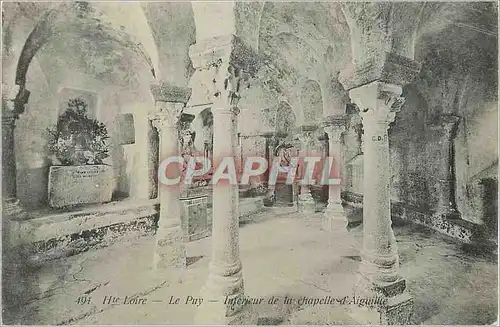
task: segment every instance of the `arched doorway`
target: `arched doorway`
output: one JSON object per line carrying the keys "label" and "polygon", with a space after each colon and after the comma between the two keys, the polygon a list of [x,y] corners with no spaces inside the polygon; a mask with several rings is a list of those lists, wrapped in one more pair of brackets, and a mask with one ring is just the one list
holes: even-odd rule
{"label": "arched doorway", "polygon": [[[115,199],[127,197],[131,194],[134,181],[139,179],[133,166],[137,160],[135,147],[144,147],[147,142],[147,135],[142,138],[138,132],[130,143],[122,140],[122,129],[127,128],[134,134],[134,117],[127,126],[117,123],[121,114],[132,114],[138,121],[141,115],[147,116],[143,109],[146,102],[151,103],[149,84],[157,74],[157,55],[153,38],[146,33],[133,32],[141,29],[129,26],[115,26],[120,14],[99,5],[80,3],[73,3],[50,7],[45,11],[25,42],[17,63],[15,82],[20,88],[18,98],[29,90],[30,97],[25,109],[19,100],[15,108],[16,115],[21,114],[14,132],[14,146],[17,160],[17,195],[26,208],[36,208],[45,206],[47,200],[48,168],[57,163],[46,147],[47,138],[46,131],[55,125],[59,117],[66,109],[68,100],[79,98],[86,102],[89,117],[104,123],[108,131],[109,157],[107,163],[113,167]],[[147,24],[142,12],[133,11],[137,19],[133,24]]]}

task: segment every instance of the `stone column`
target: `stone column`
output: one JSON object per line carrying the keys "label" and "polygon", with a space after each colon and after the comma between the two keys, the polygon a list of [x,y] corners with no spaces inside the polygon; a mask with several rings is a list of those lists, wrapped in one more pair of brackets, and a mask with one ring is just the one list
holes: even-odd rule
{"label": "stone column", "polygon": [[[302,168],[300,187],[300,192],[298,198],[298,208],[300,212],[315,213],[315,202],[312,196],[310,188],[310,181],[306,180],[305,171],[305,166],[303,163]],[[304,126],[301,129],[299,136],[300,144],[301,148],[299,156],[301,160],[310,155],[313,139],[313,132],[311,132],[315,129]]]}
{"label": "stone column", "polygon": [[[208,278],[202,290],[203,302],[195,316],[195,324],[236,324],[244,322],[248,323],[249,307],[243,304],[244,288],[242,269],[239,247],[239,218],[238,185],[232,185],[226,180],[222,180],[213,186],[212,252]],[[237,106],[240,94],[244,87],[247,72],[254,72],[251,60],[255,60],[252,49],[248,48],[243,42],[232,34],[198,42],[190,48],[190,56],[197,74],[205,76],[203,85],[198,86],[207,88],[212,100],[212,112],[214,117],[213,154],[215,168],[223,157],[237,157],[237,116],[239,112]]]}
{"label": "stone column", "polygon": [[[342,116],[341,118],[335,118],[326,122],[324,129],[328,136],[329,153],[328,154],[329,160],[333,160],[333,170],[334,176],[330,176],[333,178],[344,178],[343,171],[344,162],[342,144],[342,135],[345,131],[345,120]],[[324,215],[324,219],[326,226],[330,229],[346,229],[348,221],[343,209],[341,195],[343,180],[341,185],[329,185],[328,203]]]}
{"label": "stone column", "polygon": [[269,182],[270,172],[272,168],[272,164],[274,159],[274,151],[278,144],[278,138],[272,133],[266,133],[264,135],[266,142],[266,157],[268,164],[268,169],[266,173],[266,177],[267,193],[266,197],[264,200],[264,204],[267,206],[273,206],[275,203],[275,199],[276,185],[270,185]]}
{"label": "stone column", "polygon": [[15,155],[14,136],[15,121],[20,113],[15,103],[24,108],[29,96],[29,91],[23,89],[24,92],[19,93],[19,86],[10,87],[9,85],[2,84],[2,199],[3,215],[8,217],[22,213],[22,209],[17,198],[17,171]]}
{"label": "stone column", "polygon": [[157,171],[159,163],[159,135],[151,119],[148,119],[147,132],[147,155],[148,177],[148,199],[154,199],[158,197],[158,190],[159,186],[157,176]]}
{"label": "stone column", "polygon": [[[180,202],[179,198],[180,194],[180,185],[163,185],[158,181],[159,190],[160,214],[156,236],[154,267],[157,271],[162,271],[166,269],[172,270],[174,279],[181,276],[186,266],[186,253],[181,222]],[[160,85],[151,85],[151,91],[155,100],[156,112],[151,115],[153,126],[157,129],[159,137],[159,163],[172,156],[180,156],[178,133],[179,120],[183,109],[189,98],[191,93],[191,89],[162,84]],[[181,172],[179,164],[173,163],[168,166],[169,175],[172,171],[172,177],[180,175]]]}
{"label": "stone column", "polygon": [[349,93],[351,98],[360,108],[364,132],[364,184],[363,207],[363,242],[361,254],[362,260],[359,271],[360,279],[356,291],[360,296],[383,296],[388,300],[387,305],[382,308],[382,315],[388,316],[395,315],[400,317],[387,319],[387,321],[405,321],[410,318],[400,316],[411,314],[412,299],[408,292],[405,292],[405,280],[398,274],[399,260],[394,234],[392,228],[390,204],[390,173],[388,132],[389,124],[394,121],[396,112],[400,109],[405,99],[400,97],[402,90],[401,86],[376,81],[353,89]]}
{"label": "stone column", "polygon": [[442,115],[438,124],[431,126],[431,128],[437,135],[439,148],[441,155],[437,156],[438,161],[438,178],[437,182],[438,194],[438,206],[436,212],[444,218],[451,219],[460,219],[461,217],[456,205],[455,196],[455,165],[454,160],[455,154],[453,142],[456,135],[458,124],[461,119],[457,116],[449,114],[451,115]]}

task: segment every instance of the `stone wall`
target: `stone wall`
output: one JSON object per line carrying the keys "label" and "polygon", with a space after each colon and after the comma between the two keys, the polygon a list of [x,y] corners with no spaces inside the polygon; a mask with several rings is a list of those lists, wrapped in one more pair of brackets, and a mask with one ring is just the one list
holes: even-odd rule
{"label": "stone wall", "polygon": [[[27,87],[31,92],[30,98],[25,111],[16,122],[15,137],[15,148],[18,173],[17,178],[18,197],[26,208],[46,207],[47,199],[48,167],[52,164],[52,160],[45,148],[47,141],[47,129],[55,126],[59,115],[59,101],[61,89],[70,89],[75,95],[80,91],[96,93],[98,100],[95,117],[104,123],[108,129],[110,150],[110,157],[105,161],[114,167],[115,197],[124,197],[141,192],[133,189],[134,182],[147,173],[141,171],[145,161],[136,150],[140,148],[146,148],[147,137],[146,133],[137,133],[135,143],[128,145],[121,145],[115,123],[116,116],[121,113],[133,113],[136,132],[146,130],[147,117],[148,111],[153,105],[149,92],[149,83],[139,77],[139,87],[135,88],[114,84],[94,76],[86,74],[81,70],[77,68],[72,69],[68,67],[68,71],[45,73],[48,68],[45,60],[42,66],[36,56],[27,74]],[[48,55],[41,55],[42,61]],[[94,117],[94,112],[89,115]]]}
{"label": "stone wall", "polygon": [[[448,155],[441,147],[442,138],[440,130],[432,127],[434,123],[428,116],[430,110],[416,87],[410,86],[405,90],[407,101],[389,130],[392,185],[391,196],[392,203],[399,203],[410,207],[420,214],[407,214],[404,219],[411,220],[419,215],[424,215],[418,222],[457,237],[464,233],[451,231],[433,215],[438,205],[438,191],[439,166]],[[476,87],[476,92],[459,113],[460,120],[457,133],[454,139],[455,185],[455,198],[462,220],[475,224],[484,225],[492,233],[496,230],[497,222],[497,172],[498,166],[497,135],[498,108],[496,103],[490,102],[492,85],[479,91]],[[363,194],[363,155],[356,155],[360,145],[354,125],[351,125],[345,136],[346,154],[346,182],[345,191]],[[470,236],[459,238],[468,239]]]}

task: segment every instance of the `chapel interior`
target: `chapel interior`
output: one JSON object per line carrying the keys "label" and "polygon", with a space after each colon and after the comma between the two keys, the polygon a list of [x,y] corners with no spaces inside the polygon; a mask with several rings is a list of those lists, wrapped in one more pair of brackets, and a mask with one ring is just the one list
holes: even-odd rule
{"label": "chapel interior", "polygon": [[[9,325],[104,324],[458,324],[483,325],[498,322],[498,174],[498,6],[496,2],[96,2],[2,2],[2,322]],[[223,156],[234,157],[242,170],[245,157],[263,157],[268,162],[289,162],[289,157],[332,157],[339,185],[285,183],[282,175],[274,185],[269,184],[270,168],[246,185],[212,185],[202,178],[193,186],[166,187],[157,178],[161,162],[172,155],[198,156],[214,161]],[[65,150],[50,136],[72,112],[81,108],[94,133],[93,151]],[[385,305],[369,306],[330,300],[352,296],[354,291],[362,298],[383,298]]]}

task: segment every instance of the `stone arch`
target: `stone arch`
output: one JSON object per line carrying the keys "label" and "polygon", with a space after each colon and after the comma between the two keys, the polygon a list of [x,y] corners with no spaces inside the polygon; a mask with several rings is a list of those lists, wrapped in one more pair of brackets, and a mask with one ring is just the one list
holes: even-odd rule
{"label": "stone arch", "polygon": [[[95,25],[90,25],[86,26],[82,23],[81,27],[94,28],[108,34],[110,38],[115,38],[120,44],[131,47],[133,51],[143,58],[150,67],[153,78],[158,77],[158,53],[148,25],[141,7],[135,8],[129,5],[119,7],[127,7],[127,9],[134,12],[136,19],[119,19],[128,13],[123,11],[116,12],[112,11],[109,7],[103,7],[80,3],[74,4],[62,3],[55,7],[49,8],[42,16],[28,37],[18,58],[15,79],[15,84],[20,86],[21,89],[20,94],[24,90],[26,82],[26,76],[31,62],[40,49],[50,41],[52,37],[60,33],[65,33],[67,28],[76,26],[73,20],[91,15],[90,17],[93,21]],[[128,26],[116,25],[121,21],[129,22]],[[83,33],[88,32],[83,29]],[[18,111],[22,112],[22,108]]]}
{"label": "stone arch", "polygon": [[342,115],[346,114],[347,105],[350,101],[348,94],[339,80],[340,73],[338,72],[332,76],[331,76],[320,81],[321,86],[323,105],[323,116]]}
{"label": "stone arch", "polygon": [[194,70],[189,54],[189,48],[196,40],[196,30],[195,21],[192,4],[189,2],[144,2],[142,7],[153,36],[156,46],[161,55],[158,62],[161,75],[161,81],[167,83],[182,86],[187,86],[189,82]]}
{"label": "stone arch", "polygon": [[317,81],[313,80],[308,80],[301,86],[301,103],[303,111],[304,120],[304,124],[310,125],[319,123],[321,121],[323,114],[323,101],[321,87]]}
{"label": "stone arch", "polygon": [[[259,35],[259,52],[265,51],[265,44],[282,35],[288,34],[294,36],[298,42],[304,43],[310,48],[315,60],[317,61],[317,69],[319,74],[325,73],[328,75],[344,67],[350,57],[350,51],[346,51],[349,45],[350,37],[348,31],[348,26],[337,4],[326,4],[318,3],[317,6],[308,6],[300,3],[286,4],[280,3],[279,6],[274,3],[266,3],[262,11]],[[329,55],[329,51],[334,50],[335,56]],[[307,11],[306,15],[301,14],[305,11]]]}
{"label": "stone arch", "polygon": [[16,68],[19,56],[22,51],[25,41],[35,24],[32,20],[27,18],[23,11],[20,3],[4,3],[2,10],[2,27],[3,31],[2,40],[3,51],[2,58],[2,82],[6,85],[13,85],[15,82]]}
{"label": "stone arch", "polygon": [[[236,29],[235,4],[234,1],[211,3],[207,2],[191,2],[196,28],[196,42],[200,42],[207,39],[222,35],[236,35]],[[212,23],[217,21],[217,24]]]}
{"label": "stone arch", "polygon": [[[338,111],[344,110],[345,94],[343,89],[338,92],[336,84],[332,82],[338,75],[351,62],[350,40],[349,27],[341,10],[339,4],[319,4],[314,8],[302,8],[300,4],[294,4],[279,6],[272,3],[266,3],[262,11],[259,35],[259,53],[268,59],[273,66],[271,79],[275,79],[274,83],[281,86],[281,94],[292,100],[301,89],[296,87],[309,79],[319,81],[320,88],[322,95],[323,110],[326,115],[334,108]],[[324,15],[324,19],[315,19],[301,14],[302,10],[310,10],[313,17]],[[301,105],[292,106],[300,111],[296,113],[298,120],[302,121]],[[289,10],[295,10],[298,15],[290,15]],[[332,90],[336,94],[329,94]]]}
{"label": "stone arch", "polygon": [[[258,49],[258,34],[260,23],[261,13],[265,4],[261,2],[244,2],[226,1],[217,3],[211,2],[191,2],[196,26],[196,41],[198,42],[219,36],[226,35],[237,35],[243,42],[254,50]],[[212,23],[217,20],[217,24]]]}
{"label": "stone arch", "polygon": [[342,3],[342,11],[349,27],[351,36],[351,48],[353,59],[353,65],[361,67],[371,63],[375,60],[384,60],[384,52],[392,52],[410,59],[414,59],[414,43],[418,26],[421,22],[423,3],[405,3],[373,2],[371,3]]}
{"label": "stone arch", "polygon": [[[110,138],[108,142],[110,155],[107,160],[112,161],[115,178],[115,190],[129,197],[133,191],[131,180],[141,178],[142,171],[131,169],[144,156],[136,154],[136,149],[145,145],[148,138],[143,134],[135,132],[135,146],[123,147],[118,129],[119,114],[133,114],[137,130],[145,130],[147,121],[147,113],[144,109],[144,103],[148,104],[151,99],[149,84],[153,78],[159,78],[158,55],[152,33],[139,3],[122,4],[113,6],[104,4],[89,3],[59,3],[48,6],[37,5],[29,8],[37,15],[32,15],[34,22],[31,28],[25,32],[26,37],[22,38],[22,48],[14,53],[12,61],[15,68],[10,80],[20,87],[15,104],[16,117],[25,111],[27,89],[32,91],[26,112],[17,123],[14,148],[27,156],[16,159],[17,169],[30,169],[30,174],[37,177],[36,181],[23,181],[21,176],[30,175],[20,170],[18,172],[18,193],[27,195],[20,201],[29,202],[32,197],[31,193],[39,193],[45,200],[35,201],[37,206],[45,204],[46,198],[47,168],[51,160],[44,146],[46,129],[54,125],[57,120],[58,112],[52,108],[60,108],[61,97],[53,95],[65,86],[83,93],[87,91],[97,94],[97,102],[103,105],[90,106],[95,110],[89,112],[106,125]],[[29,130],[36,143],[18,136],[23,135]],[[45,89],[38,87],[45,76],[49,80]],[[89,67],[102,67],[105,74],[101,75],[99,70],[88,70]],[[127,81],[122,83],[121,77],[127,77]],[[81,52],[80,46],[89,51]],[[109,63],[108,59],[116,60]],[[121,67],[116,66],[117,61]],[[92,59],[98,59],[97,63]],[[36,118],[41,114],[42,118]]]}
{"label": "stone arch", "polygon": [[196,114],[191,126],[195,133],[194,145],[196,153],[204,153],[206,156],[207,152],[212,152],[213,138],[213,121],[214,119],[212,111],[210,107],[206,107],[197,113]]}
{"label": "stone arch", "polygon": [[275,130],[276,133],[280,133],[287,134],[291,132],[296,123],[296,118],[291,106],[288,102],[284,101],[280,101],[277,108],[275,123],[276,121]]}

